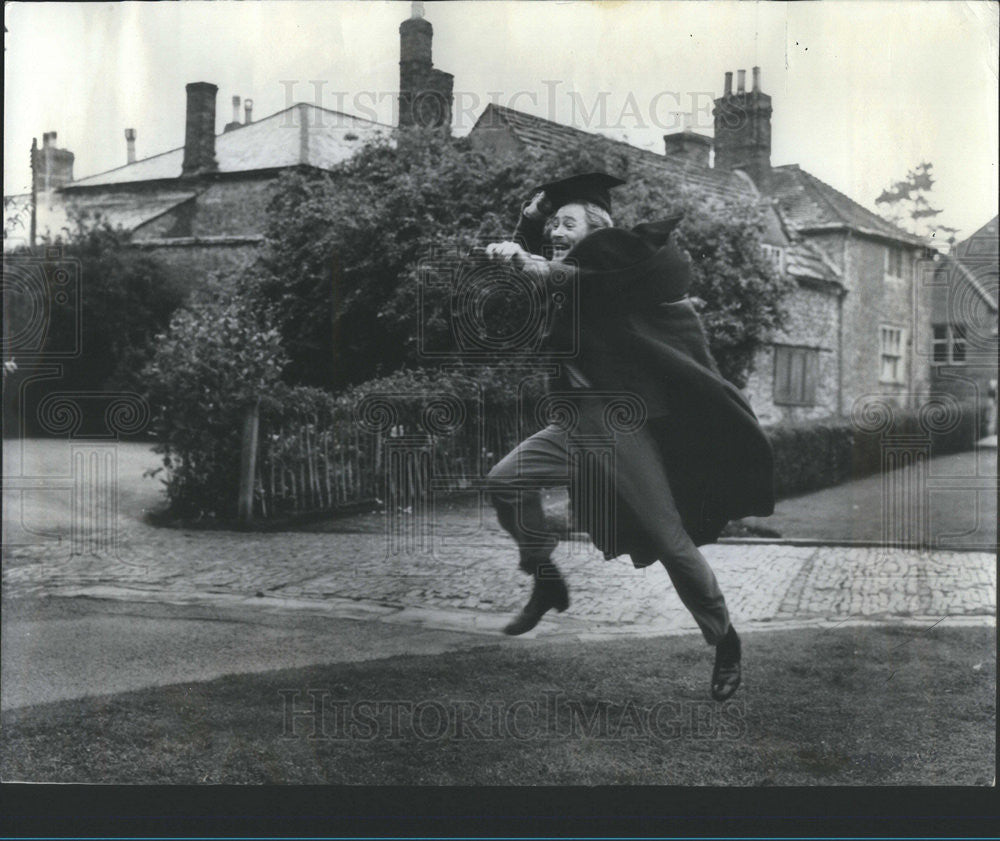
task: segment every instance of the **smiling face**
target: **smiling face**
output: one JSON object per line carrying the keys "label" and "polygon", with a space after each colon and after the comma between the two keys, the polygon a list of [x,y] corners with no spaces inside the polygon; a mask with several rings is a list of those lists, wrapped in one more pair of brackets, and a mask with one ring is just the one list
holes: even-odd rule
{"label": "smiling face", "polygon": [[561,207],[551,216],[546,224],[546,232],[553,251],[553,260],[562,260],[574,245],[590,233],[590,226],[588,222],[585,207],[578,203],[571,203]]}

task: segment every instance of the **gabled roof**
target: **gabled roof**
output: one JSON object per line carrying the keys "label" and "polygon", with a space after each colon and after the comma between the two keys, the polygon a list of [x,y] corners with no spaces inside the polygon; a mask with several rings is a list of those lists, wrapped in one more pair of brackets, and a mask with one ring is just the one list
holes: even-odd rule
{"label": "gabled roof", "polygon": [[[965,284],[975,292],[988,306],[994,312],[998,312],[998,304],[995,293],[997,286],[996,281],[997,277],[995,271],[991,275],[979,276],[973,271],[961,260],[949,255],[942,255],[935,270],[935,275],[950,284]],[[994,294],[990,294],[987,285],[992,285]]]}
{"label": "gabled roof", "polygon": [[[102,194],[97,196],[51,192],[39,194],[36,212],[36,235],[54,239],[75,228],[75,214],[80,211],[90,220],[102,219],[114,228],[122,227],[130,232],[196,196],[196,192],[159,190],[152,192]],[[27,245],[29,237],[30,194],[12,196],[8,212],[19,213],[22,223],[4,242],[4,250],[9,250],[21,245]]]}
{"label": "gabled roof", "polygon": [[777,207],[783,218],[791,227],[801,233],[848,228],[863,234],[896,241],[915,246],[928,246],[926,241],[894,225],[868,210],[844,194],[802,169],[797,165],[785,165],[772,168],[763,186],[763,192],[778,200]]}
{"label": "gabled roof", "polygon": [[787,248],[785,260],[785,270],[792,277],[802,281],[820,282],[824,284],[832,284],[843,288],[841,270],[824,255],[822,251],[807,241],[797,240]]}
{"label": "gabled roof", "polygon": [[[754,200],[757,196],[752,183],[732,172],[703,167],[689,160],[681,160],[636,147],[628,143],[601,136],[613,148],[626,154],[630,163],[641,171],[648,171],[671,178],[703,195],[725,201],[735,198]],[[599,135],[489,102],[471,131],[507,127],[516,139],[528,146],[552,152]]]}
{"label": "gabled roof", "polygon": [[[896,227],[822,181],[794,165],[773,168],[766,182],[758,186],[743,172],[708,168],[688,159],[679,159],[636,147],[622,141],[604,138],[614,148],[625,153],[631,164],[639,170],[670,178],[702,195],[722,200],[732,199],[757,200],[760,196],[777,199],[777,210],[793,234],[847,227],[862,233],[925,247],[924,240]],[[491,103],[489,103],[472,130],[507,127],[516,139],[528,146],[554,151],[593,137],[593,133]],[[784,235],[775,227],[765,232],[765,241],[778,243]],[[808,262],[819,272],[818,265],[803,252],[803,266]]]}
{"label": "gabled roof", "polygon": [[998,236],[998,216],[992,219],[966,239],[956,244],[953,251],[954,255],[963,260],[967,258],[982,262],[991,260],[995,263],[1000,255],[1000,236]]}
{"label": "gabled roof", "polygon": [[[216,135],[216,157],[219,173],[235,173],[303,165],[327,169],[347,159],[374,135],[388,136],[392,130],[390,126],[306,103],[298,103],[273,115],[236,129]],[[121,167],[74,181],[63,189],[70,191],[81,188],[180,178],[184,149],[180,147]]]}
{"label": "gabled roof", "polygon": [[942,255],[936,271],[937,276],[949,283],[964,283],[978,294],[993,312],[998,312],[997,290],[1000,277],[998,230],[998,216],[994,218],[966,239],[956,245],[951,255]]}

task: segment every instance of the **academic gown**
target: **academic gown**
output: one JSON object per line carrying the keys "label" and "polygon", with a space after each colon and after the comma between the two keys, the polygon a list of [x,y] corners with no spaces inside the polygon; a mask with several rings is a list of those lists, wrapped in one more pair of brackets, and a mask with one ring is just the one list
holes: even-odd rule
{"label": "academic gown", "polygon": [[[678,518],[696,546],[716,541],[727,521],[749,515],[768,516],[774,509],[773,458],[771,446],[746,398],[721,375],[710,353],[702,323],[687,294],[691,281],[690,258],[670,242],[670,234],[681,217],[640,225],[630,231],[614,228],[599,229],[578,242],[560,264],[553,263],[549,283],[556,284],[560,273],[576,285],[579,309],[567,308],[553,323],[552,336],[571,329],[577,333],[579,353],[571,362],[595,392],[635,394],[642,402],[646,415],[640,446],[665,471],[671,494],[655,493],[656,482],[644,480],[647,470],[633,471],[632,477],[618,476],[610,487],[630,489],[617,495],[613,528],[585,521],[595,506],[580,498],[573,500],[574,513],[584,519],[578,523],[608,559],[627,553],[638,568],[659,560],[663,549],[654,545],[648,525],[654,518]],[[531,253],[542,254],[541,224],[523,217],[514,237]],[[564,375],[550,385],[553,390],[566,391],[571,385]]]}

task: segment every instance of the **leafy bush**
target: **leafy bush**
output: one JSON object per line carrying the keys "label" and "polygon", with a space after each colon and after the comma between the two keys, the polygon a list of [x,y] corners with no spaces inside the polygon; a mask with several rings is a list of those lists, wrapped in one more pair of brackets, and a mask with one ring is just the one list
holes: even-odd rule
{"label": "leafy bush", "polygon": [[[103,222],[77,217],[72,230],[66,229],[62,237],[45,245],[62,247],[58,257],[35,257],[40,260],[79,261],[80,297],[57,295],[48,304],[44,350],[81,347],[79,356],[62,358],[63,377],[37,383],[28,391],[25,415],[28,434],[44,434],[44,428],[36,428],[36,405],[53,391],[103,392],[144,391],[142,371],[154,353],[154,337],[166,329],[171,317],[184,298],[184,291],[161,261],[129,248],[130,235]],[[108,434],[103,412],[106,406],[97,400],[80,403],[84,415],[80,434]],[[12,251],[13,259],[22,259],[32,253],[27,248]]]}
{"label": "leafy bush", "polygon": [[934,406],[932,401],[920,409],[912,410],[893,409],[890,423],[876,431],[867,431],[851,418],[833,418],[818,422],[776,425],[766,429],[774,450],[776,495],[786,497],[836,485],[842,482],[880,472],[887,436],[913,436],[917,441],[929,439],[931,457],[974,449],[978,436],[983,435],[979,408],[973,403],[958,404],[954,422],[940,422],[945,416],[933,417]]}
{"label": "leafy bush", "polygon": [[[73,383],[74,388],[141,390],[141,372],[152,355],[154,337],[166,328],[173,313],[182,302],[184,293],[163,265],[150,255],[129,249],[130,234],[103,222],[94,223],[79,216],[72,231],[62,243],[64,256],[80,260],[81,293],[82,357],[66,361],[66,380]],[[58,336],[49,336],[49,342],[61,347],[72,344]],[[52,318],[52,324],[72,326],[72,318]]]}
{"label": "leafy bush", "polygon": [[250,407],[277,385],[286,359],[277,330],[270,326],[267,312],[255,311],[244,297],[226,293],[211,284],[175,315],[166,334],[159,336],[156,354],[144,372],[158,440],[157,451],[163,454],[168,496],[175,512],[189,517],[209,513],[225,515],[235,512],[239,472],[243,418]]}
{"label": "leafy bush", "polygon": [[246,280],[246,293],[273,308],[291,361],[286,373],[287,382],[337,389],[403,368],[430,364],[420,355],[419,329],[446,330],[447,291],[429,307],[437,310],[437,323],[420,325],[418,266],[422,259],[441,254],[465,254],[472,245],[510,238],[520,207],[534,186],[575,171],[599,168],[624,175],[629,184],[615,193],[615,224],[626,227],[683,210],[687,213],[678,233],[679,244],[690,250],[696,262],[693,295],[701,299],[710,345],[725,376],[742,386],[754,352],[781,323],[781,302],[791,285],[763,258],[760,243],[763,222],[755,205],[711,203],[677,184],[665,183],[663,173],[646,170],[618,145],[594,137],[557,153],[528,152],[514,159],[477,152],[466,139],[450,140],[433,133],[403,132],[396,144],[376,141],[328,174],[297,173],[284,176],[271,205],[265,247],[257,270]]}

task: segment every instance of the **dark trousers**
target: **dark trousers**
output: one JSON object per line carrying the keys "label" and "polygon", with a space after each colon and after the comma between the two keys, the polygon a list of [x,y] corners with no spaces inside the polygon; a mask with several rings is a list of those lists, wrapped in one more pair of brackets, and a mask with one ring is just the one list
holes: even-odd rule
{"label": "dark trousers", "polygon": [[[712,569],[684,529],[661,463],[649,455],[653,451],[643,433],[618,436],[615,443],[617,490],[627,504],[640,512],[648,507],[648,499],[665,500],[668,506],[647,517],[643,525],[653,539],[659,560],[663,563],[680,598],[695,619],[708,643],[715,645],[727,633],[730,621],[724,597]],[[520,553],[520,568],[527,573],[535,575],[540,565],[548,561],[558,542],[557,536],[547,529],[541,502],[540,487],[569,486],[571,479],[569,444],[567,432],[554,424],[528,438],[496,464],[488,475],[488,488],[500,524],[517,542]]]}

